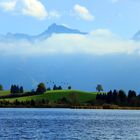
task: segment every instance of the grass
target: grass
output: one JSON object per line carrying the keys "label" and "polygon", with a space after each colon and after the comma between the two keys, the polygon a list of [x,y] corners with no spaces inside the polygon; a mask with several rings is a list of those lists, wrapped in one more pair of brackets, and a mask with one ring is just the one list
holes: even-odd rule
{"label": "grass", "polygon": [[28,101],[33,99],[34,100],[38,101],[43,99],[47,99],[47,100],[55,102],[56,101],[63,98],[64,97],[68,98],[73,94],[75,94],[78,101],[81,103],[94,99],[93,100],[96,98],[97,93],[95,91],[94,93],[90,92],[86,92],[74,90],[60,90],[58,91],[47,91],[46,93],[38,95],[23,97],[16,98],[4,99],[9,101],[11,102],[15,101],[17,99],[19,101]]}
{"label": "grass", "polygon": [[10,94],[10,91],[8,90],[3,90],[5,91],[0,91],[0,96],[5,96]]}

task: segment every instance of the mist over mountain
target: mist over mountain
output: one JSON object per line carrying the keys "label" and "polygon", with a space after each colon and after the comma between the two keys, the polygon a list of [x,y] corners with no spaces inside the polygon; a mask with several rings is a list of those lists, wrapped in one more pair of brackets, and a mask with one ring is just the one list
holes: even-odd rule
{"label": "mist over mountain", "polygon": [[140,56],[139,54],[140,50],[140,45],[139,41],[131,40],[126,40],[120,39],[117,35],[113,33],[109,30],[103,29],[98,29],[91,32],[87,34],[86,32],[81,32],[75,29],[71,29],[62,25],[52,24],[47,30],[42,33],[35,36],[32,36],[24,34],[13,34],[9,33],[6,35],[0,37],[0,53],[1,51],[0,60],[1,67],[0,72],[0,82],[7,89],[13,84],[18,84],[23,85],[25,89],[30,89],[35,88],[40,81],[46,83],[47,87],[53,86],[54,83],[62,86],[66,88],[70,85],[75,89],[79,89],[83,90],[94,91],[97,84],[102,84],[105,90],[114,89],[122,89],[127,90],[132,89],[140,91],[140,79],[138,75],[140,75],[140,60],[139,62]]}
{"label": "mist over mountain", "polygon": [[134,40],[136,41],[140,41],[140,31],[138,31],[133,37]]}
{"label": "mist over mountain", "polygon": [[61,33],[70,34],[80,34],[84,35],[88,34],[86,32],[82,32],[76,29],[72,29],[67,27],[63,25],[58,25],[55,23],[54,23],[48,27],[48,29],[41,33],[40,34],[31,36],[31,35],[20,33],[8,33],[5,35],[1,35],[0,37],[0,41],[6,42],[19,41],[23,40],[26,41],[41,41],[46,39],[50,37],[54,34],[63,34]]}

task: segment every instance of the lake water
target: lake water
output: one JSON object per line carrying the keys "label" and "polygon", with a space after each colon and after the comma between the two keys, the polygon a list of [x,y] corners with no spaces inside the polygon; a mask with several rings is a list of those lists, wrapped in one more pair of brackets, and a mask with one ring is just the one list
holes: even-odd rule
{"label": "lake water", "polygon": [[0,109],[0,140],[38,140],[115,140],[113,139],[120,140],[118,139],[127,140],[140,140],[140,111],[134,111],[112,110],[84,110],[62,109]]}

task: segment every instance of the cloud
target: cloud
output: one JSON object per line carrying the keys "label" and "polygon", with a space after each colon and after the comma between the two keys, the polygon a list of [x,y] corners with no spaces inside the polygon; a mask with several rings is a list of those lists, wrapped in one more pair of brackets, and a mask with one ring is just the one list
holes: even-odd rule
{"label": "cloud", "polygon": [[48,15],[48,14],[46,10],[44,5],[38,0],[22,0],[23,4],[22,13],[25,15],[32,16],[37,18],[42,19],[46,18]]}
{"label": "cloud", "polygon": [[48,13],[44,5],[38,0],[7,0],[3,1],[3,0],[0,3],[0,7],[3,8],[4,11],[8,11],[10,12],[12,11],[17,14],[20,14],[34,17],[41,20],[46,18],[48,15]]}
{"label": "cloud", "polygon": [[8,1],[2,2],[0,3],[0,7],[1,7],[6,11],[11,11],[15,9],[16,5],[16,0],[12,0],[14,1]]}
{"label": "cloud", "polygon": [[89,21],[93,21],[95,17],[93,16],[87,8],[78,4],[77,3],[74,7],[74,12],[76,16],[82,19]]}
{"label": "cloud", "polygon": [[68,34],[53,34],[52,37],[40,42],[33,43],[26,41],[21,41],[5,43],[0,42],[0,51],[1,55],[9,55],[30,56],[41,56],[54,55],[59,54],[57,55],[66,54],[72,55],[70,54],[83,55],[81,54],[90,55],[102,55],[100,56],[107,55],[114,55],[118,54],[129,55],[140,55],[140,42],[136,42],[132,40],[126,40],[121,38],[117,35],[106,29],[96,29],[98,30],[91,31],[88,35]]}
{"label": "cloud", "polygon": [[49,12],[49,18],[60,18],[61,16],[61,15],[57,10],[53,10]]}
{"label": "cloud", "polygon": [[116,3],[120,1],[118,0],[111,0],[112,3]]}

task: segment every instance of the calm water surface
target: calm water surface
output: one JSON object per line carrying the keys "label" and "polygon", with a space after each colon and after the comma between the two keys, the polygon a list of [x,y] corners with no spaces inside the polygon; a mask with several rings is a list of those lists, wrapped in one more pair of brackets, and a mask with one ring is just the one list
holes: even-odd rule
{"label": "calm water surface", "polygon": [[140,111],[133,111],[111,110],[82,110],[62,109],[0,109],[0,140],[38,140],[95,140],[121,140],[119,139],[126,140],[140,140]]}

